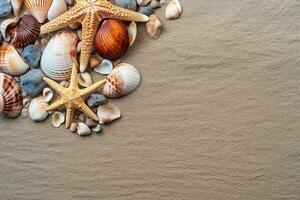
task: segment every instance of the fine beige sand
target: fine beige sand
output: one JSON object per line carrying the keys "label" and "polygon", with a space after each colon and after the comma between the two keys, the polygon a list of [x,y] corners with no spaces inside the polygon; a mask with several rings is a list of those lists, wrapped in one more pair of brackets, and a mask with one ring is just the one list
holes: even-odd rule
{"label": "fine beige sand", "polygon": [[143,25],[139,30],[138,41],[122,60],[135,66],[141,71],[143,79],[141,86],[132,94],[120,99],[111,101],[123,111],[123,118],[104,128],[103,134],[82,138],[71,133],[63,127],[56,129],[50,125],[50,120],[40,123],[34,123],[27,119],[8,120],[2,117],[0,121],[0,200],[17,199],[27,200],[40,199],[63,200],[108,199],[131,200],[136,199],[151,200],[246,199],[286,199],[291,200],[300,198],[300,20],[300,3],[296,0],[226,0],[181,0],[184,12],[180,20],[166,21],[163,16],[164,7],[157,12],[164,24],[164,32],[158,40],[152,40],[146,34]]}

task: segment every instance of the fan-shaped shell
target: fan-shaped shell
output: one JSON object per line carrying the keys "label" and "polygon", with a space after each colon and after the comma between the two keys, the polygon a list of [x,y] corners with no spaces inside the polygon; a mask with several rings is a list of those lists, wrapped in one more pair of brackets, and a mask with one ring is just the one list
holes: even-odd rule
{"label": "fan-shaped shell", "polygon": [[24,47],[30,44],[34,44],[36,40],[40,33],[40,25],[38,21],[34,18],[34,16],[27,14],[19,18],[5,20],[1,25],[1,32],[5,40],[10,43],[17,47]]}
{"label": "fan-shaped shell", "polygon": [[43,23],[47,18],[48,11],[52,3],[52,0],[24,0],[24,5],[25,9],[35,17],[39,22],[39,23]]}
{"label": "fan-shaped shell", "polygon": [[73,63],[77,63],[77,58],[76,45],[78,38],[76,34],[71,32],[62,32],[55,35],[48,43],[43,53],[41,60],[41,67],[45,74],[50,78],[59,81],[66,80],[70,78],[71,72],[71,68]]}
{"label": "fan-shaped shell", "polygon": [[106,78],[106,82],[103,88],[102,93],[104,95],[108,97],[120,97],[125,95],[133,91],[139,86],[141,79],[140,75],[137,69],[131,65],[129,64],[123,63],[119,63],[113,70]]}
{"label": "fan-shaped shell", "polygon": [[98,54],[102,56],[100,57],[106,58],[110,60],[116,60],[120,58],[127,52],[129,45],[129,36],[127,28],[123,23],[122,21],[114,19],[106,19],[108,20],[104,20],[95,36],[95,49]]}
{"label": "fan-shaped shell", "polygon": [[21,88],[15,80],[10,76],[3,73],[0,73],[0,112],[4,114],[5,116],[10,117],[17,117],[20,113],[22,109],[23,103],[22,93]]}
{"label": "fan-shaped shell", "polygon": [[6,73],[10,75],[17,76],[23,74],[29,69],[29,65],[25,63],[21,56],[20,56],[16,50],[12,45],[8,44],[2,44],[4,45],[0,46],[0,72],[2,72]]}

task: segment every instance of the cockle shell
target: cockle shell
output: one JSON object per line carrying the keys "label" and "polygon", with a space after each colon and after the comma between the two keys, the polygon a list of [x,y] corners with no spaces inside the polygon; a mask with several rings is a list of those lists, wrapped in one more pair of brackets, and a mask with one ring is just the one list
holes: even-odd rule
{"label": "cockle shell", "polygon": [[51,116],[52,118],[52,125],[56,128],[60,127],[61,124],[64,123],[65,119],[65,117],[63,113],[57,111]]}
{"label": "cockle shell", "polygon": [[2,72],[6,73],[10,75],[17,76],[24,74],[29,68],[29,65],[25,63],[21,56],[19,55],[17,51],[12,45],[8,44],[2,44],[4,45],[0,46],[0,72]]}
{"label": "cockle shell", "polygon": [[13,10],[15,16],[19,16],[20,14],[21,9],[23,4],[23,0],[11,0],[11,2]]}
{"label": "cockle shell", "polygon": [[100,105],[98,108],[97,113],[99,119],[99,123],[102,124],[107,124],[121,117],[121,113],[119,109],[114,105],[112,103],[108,103],[104,105]]}
{"label": "cockle shell", "polygon": [[127,52],[129,45],[129,37],[127,28],[123,22],[119,20],[113,19],[106,19],[108,20],[103,20],[103,21],[95,37],[95,49],[98,54],[102,57],[111,60],[116,60],[120,58]]}
{"label": "cockle shell", "polygon": [[179,2],[179,0],[172,0],[168,5],[166,8],[165,15],[166,19],[173,20],[171,19],[176,19],[180,17],[182,10],[182,8]]}
{"label": "cockle shell", "polygon": [[51,5],[48,11],[47,17],[48,15],[48,20],[50,21],[67,11],[67,5],[65,1],[66,0],[53,0]]}
{"label": "cockle shell", "polygon": [[5,40],[10,43],[17,47],[24,47],[30,44],[35,44],[36,40],[40,33],[40,25],[38,21],[36,20],[34,16],[26,14],[26,15],[12,19],[8,19],[4,21],[1,25],[1,32]]}
{"label": "cockle shell", "polygon": [[32,101],[31,101],[28,109],[29,113],[29,115],[30,119],[37,122],[45,120],[48,116],[48,114],[47,109],[49,105],[45,100],[45,98],[41,95],[37,97],[32,99]]}
{"label": "cockle shell", "polygon": [[71,68],[73,63],[77,63],[76,45],[78,38],[76,34],[71,32],[62,32],[55,35],[48,43],[43,53],[41,60],[41,67],[45,74],[50,78],[59,81],[66,80],[70,78],[71,72]]}
{"label": "cockle shell", "polygon": [[120,97],[125,95],[133,91],[139,86],[141,79],[140,75],[137,69],[131,65],[129,64],[123,63],[119,63],[113,70],[106,78],[106,82],[101,93],[107,97]]}
{"label": "cockle shell", "polygon": [[39,23],[43,23],[47,18],[48,11],[52,3],[52,0],[24,0],[24,5],[25,9],[35,17],[39,22]]}
{"label": "cockle shell", "polygon": [[22,109],[23,104],[23,100],[21,88],[15,80],[10,76],[3,73],[0,73],[0,112],[4,114],[5,116],[10,117],[17,117],[20,113]]}

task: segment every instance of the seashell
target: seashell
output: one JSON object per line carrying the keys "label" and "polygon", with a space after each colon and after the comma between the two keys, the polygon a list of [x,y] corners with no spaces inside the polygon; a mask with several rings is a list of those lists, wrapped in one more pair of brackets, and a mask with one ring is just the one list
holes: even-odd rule
{"label": "seashell", "polygon": [[88,97],[87,103],[89,107],[93,107],[98,106],[101,104],[105,103],[107,100],[105,96],[97,93],[92,94],[89,98]]}
{"label": "seashell", "polygon": [[12,11],[12,7],[9,1],[5,0],[0,0],[0,18],[8,16]]}
{"label": "seashell", "polygon": [[65,2],[69,5],[73,5],[74,1],[75,0],[65,0]]}
{"label": "seashell", "polygon": [[28,109],[29,113],[29,116],[31,120],[38,122],[45,120],[48,116],[48,114],[47,109],[49,105],[45,100],[45,99],[41,94],[39,97],[33,98],[30,104]]}
{"label": "seashell", "polygon": [[129,45],[129,36],[127,28],[123,23],[122,21],[114,19],[106,19],[108,20],[103,20],[103,21],[95,37],[95,49],[98,54],[102,57],[111,60],[116,60],[120,58],[127,52]]}
{"label": "seashell", "polygon": [[91,85],[92,85],[93,81],[91,75],[87,72],[82,72],[84,73],[79,73],[78,76],[78,81],[79,85],[84,86],[82,87],[87,87]]}
{"label": "seashell", "polygon": [[69,87],[69,82],[67,81],[62,81],[61,80],[60,85],[66,88]]}
{"label": "seashell", "polygon": [[67,11],[67,5],[65,1],[66,0],[53,0],[51,5],[48,11],[47,17],[48,15],[48,20],[50,21]]}
{"label": "seashell", "polygon": [[45,99],[46,102],[50,102],[52,99],[54,94],[52,90],[49,88],[47,87],[43,89],[43,95]]}
{"label": "seashell", "polygon": [[39,23],[43,23],[47,18],[48,11],[52,3],[52,0],[24,0],[24,6],[26,10],[30,13],[37,19]]}
{"label": "seashell", "polygon": [[56,128],[60,127],[63,122],[64,124],[65,118],[65,117],[63,113],[56,111],[52,116],[52,125]]}
{"label": "seashell", "polygon": [[76,48],[76,52],[79,54],[81,51],[82,40],[81,42],[80,40],[77,44]]}
{"label": "seashell", "polygon": [[133,10],[131,11],[136,11],[137,5],[137,4],[136,0],[116,0],[115,2],[117,6],[122,7],[126,9]]}
{"label": "seashell", "polygon": [[157,39],[160,35],[162,28],[162,24],[158,17],[156,15],[152,15],[149,17],[149,21],[146,24],[146,29],[149,36],[154,39]]}
{"label": "seashell", "polygon": [[60,81],[69,79],[71,74],[71,68],[73,63],[77,63],[76,43],[78,39],[76,34],[71,32],[62,32],[55,35],[48,43],[43,53],[41,60],[41,67],[45,74],[50,78],[54,80]]}
{"label": "seashell", "polygon": [[129,40],[129,44],[130,46],[135,42],[137,34],[137,26],[135,22],[133,21],[132,21],[129,26],[128,28]]}
{"label": "seashell", "polygon": [[102,124],[107,124],[121,117],[121,113],[119,109],[114,105],[110,103],[107,103],[107,104],[99,106],[98,109],[97,114],[99,119],[99,123]]}
{"label": "seashell", "polygon": [[70,126],[70,131],[74,133],[77,131],[77,126],[78,126],[76,122],[72,122]]}
{"label": "seashell", "polygon": [[20,113],[22,109],[23,104],[23,100],[21,88],[17,82],[10,76],[3,73],[0,73],[0,112],[4,114],[5,116],[13,118],[13,117],[17,117]]}
{"label": "seashell", "polygon": [[151,0],[136,0],[139,6],[144,6],[148,4],[148,2],[149,4]]}
{"label": "seashell", "polygon": [[90,127],[95,127],[97,124],[95,121],[89,118],[86,118],[85,124],[89,127],[92,128]]}
{"label": "seashell", "polygon": [[15,16],[19,16],[20,14],[21,9],[23,4],[23,0],[11,0],[11,3],[13,10]]}
{"label": "seashell", "polygon": [[170,20],[179,18],[181,14],[182,10],[181,6],[178,0],[172,0],[168,5],[166,8],[165,15],[166,19]]}
{"label": "seashell", "polygon": [[26,46],[30,44],[35,44],[36,40],[40,33],[40,25],[38,21],[31,15],[26,14],[26,15],[12,19],[8,19],[4,21],[1,25],[1,32],[5,40],[6,41],[10,43],[16,47],[20,47],[21,48]]}
{"label": "seashell", "polygon": [[30,102],[29,98],[23,98],[23,106],[24,108],[28,108],[30,104]]}
{"label": "seashell", "polygon": [[161,6],[160,2],[157,0],[152,0],[150,6],[154,9],[162,7]]}
{"label": "seashell", "polygon": [[101,64],[101,62],[99,58],[97,56],[93,55],[92,55],[90,59],[90,66],[91,68],[95,68],[97,66]]}
{"label": "seashell", "polygon": [[18,76],[25,73],[29,68],[29,65],[24,62],[22,58],[17,51],[12,45],[8,44],[2,44],[4,45],[0,46],[0,72],[2,72],[6,73],[10,75]]}
{"label": "seashell", "polygon": [[92,131],[96,133],[100,133],[102,130],[103,125],[99,124],[96,125],[96,126],[92,128]]}
{"label": "seashell", "polygon": [[83,122],[85,121],[86,117],[83,113],[80,113],[78,117],[79,120]]}
{"label": "seashell", "polygon": [[111,73],[113,69],[113,65],[112,62],[106,59],[104,59],[101,64],[94,68],[94,71],[98,73],[106,75],[107,74]]}
{"label": "seashell", "polygon": [[91,131],[89,127],[85,124],[81,122],[79,122],[78,125],[77,130],[77,134],[81,136],[87,136],[91,134]]}
{"label": "seashell", "polygon": [[137,69],[131,65],[129,64],[124,63],[120,63],[113,69],[112,73],[107,76],[106,78],[106,82],[101,93],[107,97],[119,97],[123,96],[132,92],[139,86],[141,79],[140,75]]}

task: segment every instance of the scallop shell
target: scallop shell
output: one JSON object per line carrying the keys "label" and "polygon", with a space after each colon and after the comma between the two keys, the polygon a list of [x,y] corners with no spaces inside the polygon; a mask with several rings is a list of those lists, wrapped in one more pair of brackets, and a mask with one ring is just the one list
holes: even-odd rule
{"label": "scallop shell", "polygon": [[35,17],[39,22],[39,23],[43,23],[47,18],[48,11],[52,3],[52,0],[24,0],[24,5],[25,9]]}
{"label": "scallop shell", "polygon": [[15,80],[10,76],[3,73],[0,73],[0,112],[4,114],[5,116],[10,117],[17,117],[20,113],[22,109],[23,105],[23,100],[21,88]]}
{"label": "scallop shell", "polygon": [[124,63],[120,63],[115,67],[111,73],[111,74],[106,77],[106,82],[101,93],[107,97],[119,97],[123,96],[132,92],[139,86],[141,79],[140,75],[137,69],[131,65],[129,64]]}
{"label": "scallop shell", "polygon": [[0,72],[2,72],[6,73],[10,75],[17,76],[24,74],[29,68],[29,65],[25,63],[21,56],[19,55],[17,51],[12,45],[8,44],[2,44],[4,45],[0,46]]}
{"label": "scallop shell", "polygon": [[4,21],[1,25],[1,32],[5,40],[10,43],[17,47],[24,47],[30,44],[35,44],[36,40],[40,33],[40,25],[38,21],[31,15],[26,14],[26,15],[12,19],[8,19]]}
{"label": "scallop shell", "polygon": [[62,32],[55,35],[48,43],[43,53],[41,60],[41,67],[45,74],[50,78],[59,81],[70,79],[72,63],[76,63],[77,65],[77,60],[76,45],[78,38],[76,34],[71,32]]}
{"label": "scallop shell", "polygon": [[95,49],[98,54],[102,57],[111,60],[116,60],[120,58],[127,52],[129,45],[129,36],[127,28],[123,23],[122,21],[114,19],[106,19],[108,20],[104,20],[95,36]]}
{"label": "scallop shell", "polygon": [[52,116],[52,125],[56,128],[60,127],[63,122],[64,124],[65,118],[65,117],[63,113],[59,112],[55,112]]}
{"label": "scallop shell", "polygon": [[46,101],[44,97],[41,95],[37,97],[32,99],[32,101],[31,101],[28,109],[29,113],[29,115],[30,119],[37,122],[45,120],[48,116],[48,114],[47,109],[49,105]]}
{"label": "scallop shell", "polygon": [[104,105],[100,105],[98,108],[97,114],[99,119],[99,123],[102,124],[107,124],[121,117],[121,113],[119,109],[114,105],[112,103],[108,103]]}
{"label": "scallop shell", "polygon": [[66,0],[53,0],[53,1],[48,11],[47,17],[48,15],[48,20],[50,21],[67,11],[67,5],[65,1]]}

